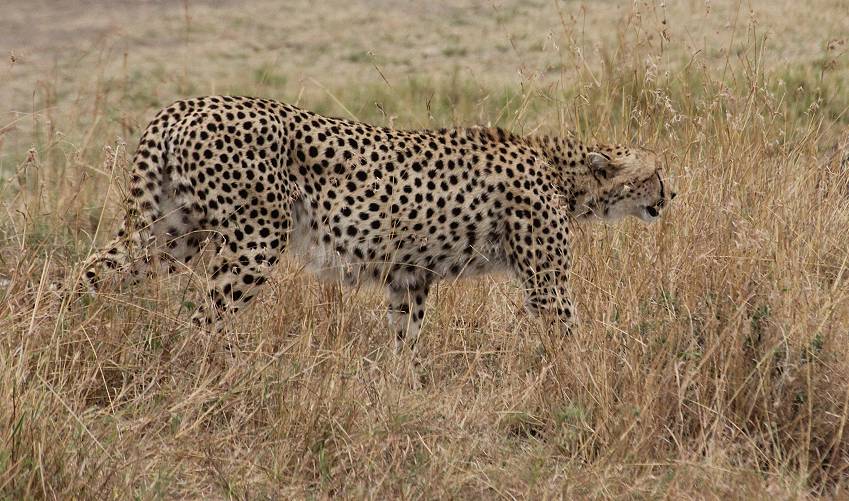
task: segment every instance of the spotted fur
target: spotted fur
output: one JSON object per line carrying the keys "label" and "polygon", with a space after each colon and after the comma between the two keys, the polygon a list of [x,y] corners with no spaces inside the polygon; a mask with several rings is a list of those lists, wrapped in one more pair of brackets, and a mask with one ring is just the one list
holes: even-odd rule
{"label": "spotted fur", "polygon": [[568,330],[575,321],[575,309],[569,292],[570,234],[575,223],[592,217],[615,219],[629,215],[652,221],[673,195],[663,183],[654,153],[620,146],[586,146],[573,138],[521,137],[498,129],[394,130],[341,119],[324,117],[280,102],[256,98],[217,96],[178,101],[160,112],[145,130],[135,155],[129,187],[128,210],[117,238],[86,262],[84,276],[89,288],[100,287],[110,268],[135,277],[149,269],[154,262],[189,263],[207,240],[216,248],[208,265],[208,301],[193,314],[193,321],[204,328],[219,324],[222,313],[238,311],[259,292],[271,268],[286,249],[301,258],[315,274],[349,283],[374,282],[386,288],[389,299],[389,320],[399,344],[413,347],[424,317],[429,287],[442,278],[503,270],[516,274],[526,292],[529,310],[550,316]]}

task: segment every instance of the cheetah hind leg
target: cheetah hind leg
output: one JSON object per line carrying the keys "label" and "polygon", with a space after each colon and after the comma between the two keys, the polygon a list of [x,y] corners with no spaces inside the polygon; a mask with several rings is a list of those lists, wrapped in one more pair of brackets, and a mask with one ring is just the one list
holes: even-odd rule
{"label": "cheetah hind leg", "polygon": [[417,357],[416,348],[419,334],[425,314],[425,307],[429,289],[429,284],[422,284],[409,287],[397,287],[389,286],[388,291],[389,304],[388,311],[388,319],[390,328],[395,335],[395,350],[397,361],[414,390],[421,387],[421,368]]}
{"label": "cheetah hind leg", "polygon": [[[201,229],[204,224],[202,211],[199,206],[186,195],[178,195],[175,202],[171,205],[167,199],[162,203],[169,209],[166,214],[154,223],[153,232],[157,238],[157,248],[161,250],[160,254],[161,258],[160,265],[170,273],[186,268],[192,260],[201,250],[201,243],[209,238],[211,243],[215,246],[215,235],[210,232]],[[188,188],[177,192],[188,192]]]}
{"label": "cheetah hind leg", "polygon": [[405,288],[394,287],[390,286],[388,292],[389,301],[388,318],[390,327],[395,335],[395,353],[401,353],[406,349],[415,354],[418,336],[425,314],[425,305],[429,291],[429,283]]}
{"label": "cheetah hind leg", "polygon": [[262,231],[263,236],[255,234],[253,239],[240,241],[235,238],[235,232],[228,232],[223,238],[223,242],[217,254],[211,258],[207,266],[207,274],[205,278],[206,298],[192,316],[192,324],[199,328],[217,333],[224,331],[223,321],[225,315],[235,314],[246,306],[259,293],[267,279],[269,268],[277,262],[285,247],[287,234],[285,226],[281,231]]}

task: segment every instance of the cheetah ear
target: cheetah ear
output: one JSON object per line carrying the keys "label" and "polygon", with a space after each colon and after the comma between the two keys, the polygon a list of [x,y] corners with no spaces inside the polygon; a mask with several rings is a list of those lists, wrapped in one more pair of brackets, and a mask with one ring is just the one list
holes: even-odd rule
{"label": "cheetah ear", "polygon": [[603,154],[595,152],[590,152],[587,156],[587,162],[590,169],[594,176],[606,179],[612,177],[615,169],[609,157]]}

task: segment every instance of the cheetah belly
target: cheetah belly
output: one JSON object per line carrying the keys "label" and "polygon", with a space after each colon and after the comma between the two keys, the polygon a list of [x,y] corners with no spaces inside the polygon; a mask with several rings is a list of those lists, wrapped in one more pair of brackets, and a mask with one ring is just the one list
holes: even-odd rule
{"label": "cheetah belly", "polygon": [[[305,267],[307,271],[321,280],[331,282],[339,282],[353,287],[362,283],[380,283],[386,280],[385,272],[391,267],[372,263],[368,264],[353,258],[349,258],[350,254],[339,254],[333,245],[322,243],[321,237],[306,225],[295,222],[289,238],[289,250]],[[468,277],[492,273],[502,273],[510,270],[506,257],[494,251],[471,256],[459,256],[431,264],[424,260],[420,263],[394,263],[391,282],[396,285],[411,286],[418,283],[424,270],[428,270],[431,277],[443,279],[459,276]]]}
{"label": "cheetah belly", "polygon": [[289,237],[288,251],[305,266],[307,271],[324,281],[342,282],[353,285],[357,284],[361,265],[348,259],[335,250],[332,244],[323,243],[320,235],[310,227],[309,222],[295,218]]}
{"label": "cheetah belly", "polygon": [[[345,238],[325,242],[325,234],[312,223],[316,220],[308,211],[303,202],[296,202],[293,206],[293,222],[289,236],[287,249],[311,274],[324,281],[340,282],[347,285],[354,286],[364,283],[383,284],[390,282],[395,286],[413,286],[424,280],[430,281],[460,276],[467,277],[509,271],[509,263],[498,242],[480,242],[474,247],[467,247],[458,241],[453,249],[444,249],[435,253],[441,254],[440,259],[433,259],[435,251],[418,254],[413,250],[419,246],[406,242],[419,240],[400,237],[409,245],[396,241],[382,242],[378,259],[368,261],[355,257]],[[384,247],[396,250],[387,258]],[[368,252],[366,243],[360,250]],[[407,256],[402,262],[397,259],[402,256]]]}
{"label": "cheetah belly", "polygon": [[402,263],[365,262],[356,258],[349,252],[340,253],[332,243],[324,243],[322,239],[323,235],[311,228],[309,224],[295,220],[289,238],[288,250],[298,261],[304,265],[306,270],[317,278],[323,281],[340,283],[350,286],[356,286],[364,283],[383,284],[388,281],[387,273],[393,268],[391,280],[393,284],[401,286],[408,286],[416,284],[419,280],[421,273],[416,273],[412,271],[405,271],[403,266],[397,266]]}

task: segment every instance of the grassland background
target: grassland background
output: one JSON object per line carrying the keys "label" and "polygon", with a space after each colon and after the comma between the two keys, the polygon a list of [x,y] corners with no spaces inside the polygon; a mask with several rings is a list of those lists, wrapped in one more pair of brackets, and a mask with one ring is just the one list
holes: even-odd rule
{"label": "grassland background", "polygon": [[[849,177],[846,144],[849,16],[842,1],[523,2],[271,1],[223,2],[10,1],[4,2],[0,19],[0,281],[0,498],[331,497],[480,498],[796,498],[816,495],[847,496],[849,384]],[[659,224],[589,225],[575,237],[574,288],[584,326],[569,339],[551,338],[523,310],[517,283],[500,276],[442,284],[433,292],[421,343],[424,387],[412,391],[391,369],[391,344],[379,290],[343,290],[314,281],[293,262],[279,266],[268,290],[234,326],[239,342],[230,366],[210,363],[223,343],[185,327],[193,295],[183,275],[69,302],[50,292],[48,284],[74,275],[76,263],[115,230],[128,158],[147,119],[174,98],[207,93],[239,93],[277,98],[322,112],[403,128],[490,124],[525,133],[574,131],[587,140],[636,142],[662,152],[680,195]]]}

